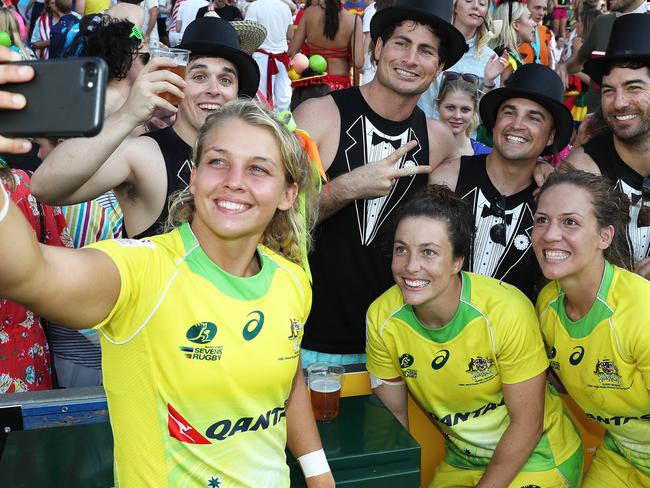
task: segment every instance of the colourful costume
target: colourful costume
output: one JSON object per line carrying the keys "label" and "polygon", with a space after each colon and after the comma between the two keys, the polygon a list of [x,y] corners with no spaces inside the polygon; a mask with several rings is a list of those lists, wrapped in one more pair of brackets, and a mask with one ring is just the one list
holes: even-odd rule
{"label": "colourful costume", "polygon": [[104,380],[115,443],[116,486],[195,487],[216,486],[289,487],[289,473],[285,458],[286,430],[285,407],[297,368],[304,322],[310,310],[311,292],[307,278],[300,267],[260,245],[257,250],[262,270],[255,276],[242,278],[228,274],[207,257],[187,223],[172,232],[146,240],[122,240],[106,241],[89,246],[108,254],[118,268],[122,285],[117,302],[107,318],[97,326],[102,340]]}
{"label": "colourful costume", "polygon": [[[347,60],[348,64],[352,64],[352,53],[349,47],[343,48],[328,48],[311,43],[305,42],[302,51],[306,56],[321,55],[328,61],[329,66],[329,59],[343,59]],[[324,82],[334,90],[338,90],[351,87],[351,79],[349,75],[328,75],[325,76]]]}

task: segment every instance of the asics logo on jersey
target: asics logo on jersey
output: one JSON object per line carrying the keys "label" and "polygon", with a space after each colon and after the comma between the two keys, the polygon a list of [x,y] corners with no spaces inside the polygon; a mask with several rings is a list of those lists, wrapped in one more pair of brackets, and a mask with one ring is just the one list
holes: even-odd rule
{"label": "asics logo on jersey", "polygon": [[585,351],[583,347],[581,346],[577,346],[573,348],[575,352],[574,352],[569,356],[569,360],[570,364],[575,366],[579,364],[582,360],[584,356]]}
{"label": "asics logo on jersey", "polygon": [[217,333],[217,327],[214,323],[208,322],[200,322],[193,325],[188,329],[186,334],[186,338],[190,341],[197,344],[206,344],[212,341]]}
{"label": "asics logo on jersey", "polygon": [[433,419],[449,427],[455,426],[459,423],[465,422],[471,418],[477,418],[486,414],[497,408],[505,405],[505,401],[503,398],[498,404],[490,402],[482,406],[475,410],[466,412],[459,412],[451,413],[439,419],[434,413],[430,413]]}
{"label": "asics logo on jersey", "polygon": [[217,421],[208,428],[206,432],[206,436],[211,439],[223,440],[236,434],[250,431],[263,430],[276,425],[286,416],[284,405],[283,407],[276,407],[257,417],[243,417],[236,420],[224,419]]}
{"label": "asics logo on jersey", "polygon": [[432,369],[437,370],[441,369],[447,362],[449,358],[450,354],[448,350],[444,349],[439,351],[432,361],[431,365]]}

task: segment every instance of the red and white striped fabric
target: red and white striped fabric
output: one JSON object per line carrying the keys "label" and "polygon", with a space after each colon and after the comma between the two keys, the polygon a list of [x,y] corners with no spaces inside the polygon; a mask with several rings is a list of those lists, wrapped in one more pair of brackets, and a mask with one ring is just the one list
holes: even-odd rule
{"label": "red and white striped fabric", "polygon": [[[52,23],[50,15],[41,15],[37,22],[37,27],[39,30],[40,39],[44,41],[50,39],[50,34]],[[49,59],[49,48],[45,48],[39,51],[39,59]]]}
{"label": "red and white striped fabric", "polygon": [[178,13],[180,6],[185,0],[177,0],[174,5],[171,14],[171,22],[168,30],[171,31],[175,31],[176,29],[176,24],[178,16]]}

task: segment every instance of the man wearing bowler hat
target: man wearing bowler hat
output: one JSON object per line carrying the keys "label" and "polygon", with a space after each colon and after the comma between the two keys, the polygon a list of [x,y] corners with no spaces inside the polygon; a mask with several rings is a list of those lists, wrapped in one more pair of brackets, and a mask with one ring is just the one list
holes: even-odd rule
{"label": "man wearing bowler hat", "polygon": [[482,98],[479,108],[482,121],[493,132],[494,150],[489,155],[465,156],[458,161],[439,166],[431,175],[431,182],[447,184],[460,197],[472,205],[476,226],[476,232],[472,248],[472,254],[466,264],[469,271],[493,277],[515,285],[534,302],[540,287],[542,275],[531,246],[530,234],[532,230],[535,205],[533,193],[537,186],[532,176],[539,156],[555,153],[566,146],[572,134],[573,124],[571,113],[563,104],[563,85],[557,74],[547,67],[539,64],[529,64],[521,67],[511,77],[506,87],[491,91]]}
{"label": "man wearing bowler hat", "polygon": [[395,5],[376,12],[371,24],[371,36],[376,45],[374,52],[378,67],[376,77],[368,84],[334,92],[328,96],[306,101],[295,110],[297,125],[308,131],[318,145],[323,164],[331,180],[320,196],[321,221],[316,231],[316,242],[310,260],[313,276],[314,302],[303,340],[303,365],[319,360],[332,360],[343,363],[365,362],[365,315],[369,304],[393,283],[389,257],[383,248],[381,234],[396,207],[427,182],[426,174],[440,162],[458,157],[458,151],[450,131],[438,121],[428,120],[416,105],[421,93],[426,90],[439,72],[454,65],[467,49],[463,35],[451,25],[452,0],[398,0]]}
{"label": "man wearing bowler hat", "polygon": [[[69,140],[59,145],[46,159],[32,178],[32,190],[41,200],[55,204],[69,204],[90,200],[113,188],[123,211],[127,235],[131,237],[144,237],[160,233],[167,218],[167,202],[169,195],[188,186],[190,174],[192,146],[204,121],[222,105],[240,96],[255,97],[259,80],[259,71],[252,57],[240,49],[240,38],[234,27],[225,19],[205,17],[190,23],[179,47],[191,51],[185,80],[165,68],[174,66],[173,61],[153,58],[141,71],[125,104],[113,115],[106,119],[101,133],[96,137]],[[160,107],[177,113],[173,126],[133,138],[127,138],[133,129],[150,118],[153,112]],[[158,95],[162,92],[169,92],[183,97],[177,109]]]}
{"label": "man wearing bowler hat", "polygon": [[650,279],[650,159],[648,155],[650,151],[650,14],[630,14],[615,20],[605,56],[588,61],[583,69],[595,82],[601,84],[601,105],[604,119],[609,130],[594,137],[587,143],[569,154],[566,162],[575,168],[606,176],[616,187],[630,198],[631,202],[628,235],[635,272]]}

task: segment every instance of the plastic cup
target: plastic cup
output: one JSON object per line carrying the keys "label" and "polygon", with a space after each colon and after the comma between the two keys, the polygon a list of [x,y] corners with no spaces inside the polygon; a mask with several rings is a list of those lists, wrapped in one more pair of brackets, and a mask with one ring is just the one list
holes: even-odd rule
{"label": "plastic cup", "polygon": [[312,363],[307,369],[308,377],[308,383],[315,420],[324,421],[335,419],[339,412],[339,408],[342,377],[344,372],[344,368],[338,364],[322,362]]}
{"label": "plastic cup", "polygon": [[[175,73],[185,80],[187,66],[190,55],[190,50],[162,47],[154,47],[149,49],[150,56],[153,58],[162,58],[173,59],[178,65],[174,67],[164,68]],[[181,102],[180,98],[168,92],[162,92],[159,96],[176,106]]]}

